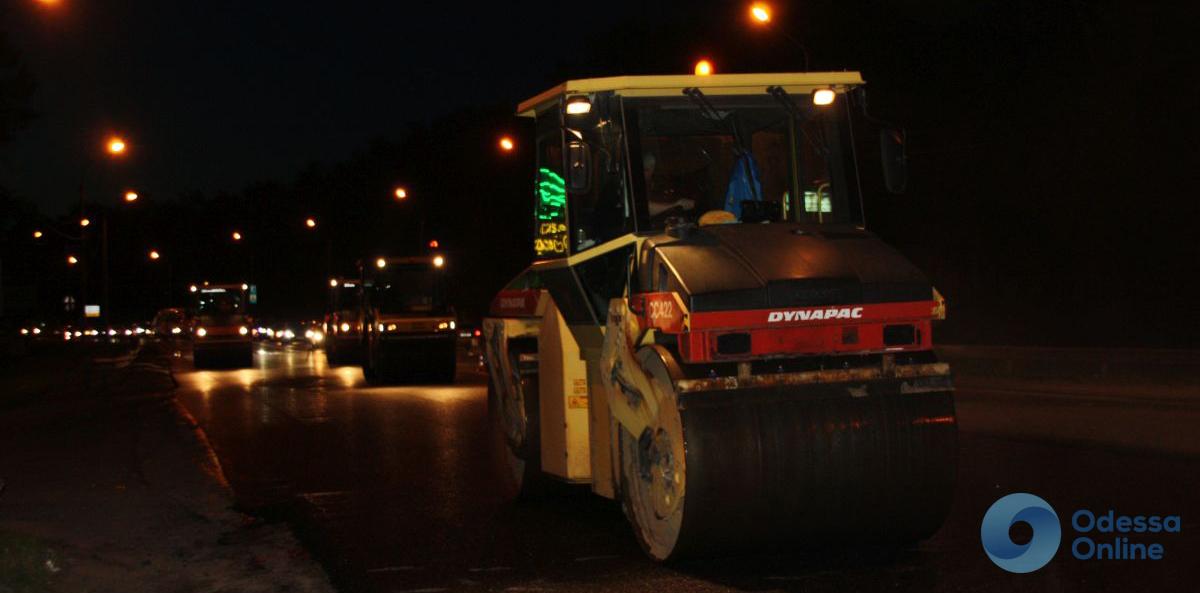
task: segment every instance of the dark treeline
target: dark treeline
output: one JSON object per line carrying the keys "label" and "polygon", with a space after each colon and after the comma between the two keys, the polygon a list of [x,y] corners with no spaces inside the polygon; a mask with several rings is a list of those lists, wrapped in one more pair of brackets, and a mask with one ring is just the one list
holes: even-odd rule
{"label": "dark treeline", "polygon": [[[871,133],[863,133],[863,182],[868,194],[868,226],[925,268],[949,301],[951,319],[940,329],[947,340],[1096,345],[1196,346],[1197,308],[1187,287],[1197,271],[1195,190],[1200,161],[1195,134],[1195,51],[1184,6],[1129,1],[877,2],[842,0],[777,6],[776,24],[807,45],[814,69],[861,69],[869,83],[872,112],[908,127],[912,181],[906,196],[883,195]],[[435,237],[451,255],[461,307],[470,316],[479,316],[491,294],[529,261],[531,167],[527,136],[504,103],[415,126],[402,138],[380,139],[342,163],[310,166],[291,180],[260,183],[231,195],[163,197],[115,214],[112,222],[137,232],[113,232],[113,303],[129,304],[129,314],[181,297],[188,281],[245,279],[260,284],[264,309],[291,314],[318,312],[327,275],[348,273],[361,255],[413,252]],[[586,55],[563,55],[529,96],[566,77],[686,71],[698,56],[710,57],[722,72],[800,69],[800,49],[776,33],[749,30],[741,3],[699,2],[687,6],[643,2],[621,26],[590,38]],[[5,279],[37,277],[41,296],[59,294],[77,278],[63,271],[64,245],[32,245],[6,230]],[[498,154],[494,140],[506,130],[525,143],[515,157]],[[164,250],[164,259],[153,266],[143,263],[149,242]],[[396,204],[390,192],[398,182],[410,190],[410,200]],[[228,238],[235,227],[247,236],[242,245]],[[485,89],[472,89],[484,104],[494,102]],[[317,217],[318,229],[305,230],[304,217]]]}

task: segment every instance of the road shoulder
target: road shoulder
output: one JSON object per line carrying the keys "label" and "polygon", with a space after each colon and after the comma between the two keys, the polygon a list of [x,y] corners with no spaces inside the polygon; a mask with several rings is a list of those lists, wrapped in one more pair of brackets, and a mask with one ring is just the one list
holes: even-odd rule
{"label": "road shoulder", "polygon": [[0,413],[0,549],[0,593],[34,591],[333,591],[326,576],[285,525],[256,521],[230,509],[232,498],[215,458],[194,423],[174,398],[167,353],[145,348],[135,357],[113,356],[72,365],[52,388],[15,400],[22,403]]}

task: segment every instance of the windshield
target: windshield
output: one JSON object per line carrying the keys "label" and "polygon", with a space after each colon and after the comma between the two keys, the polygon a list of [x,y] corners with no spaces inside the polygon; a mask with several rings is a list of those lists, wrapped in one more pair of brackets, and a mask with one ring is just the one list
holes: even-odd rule
{"label": "windshield", "polygon": [[861,219],[856,187],[849,183],[854,177],[843,99],[827,107],[814,107],[808,95],[790,97],[797,117],[766,93],[761,96],[708,96],[625,100],[625,118],[630,137],[630,161],[633,186],[644,204],[639,204],[639,230],[662,230],[671,216],[694,222],[707,211],[723,211],[744,222],[790,220],[821,223],[853,223]]}
{"label": "windshield", "polygon": [[200,315],[211,316],[220,316],[239,315],[243,313],[245,308],[244,300],[241,294],[220,289],[214,289],[201,292],[198,298],[197,309]]}
{"label": "windshield", "polygon": [[387,271],[376,276],[374,282],[374,292],[376,305],[382,313],[405,314],[441,314],[446,312],[448,308],[443,274],[435,271],[427,266],[402,268],[398,266],[389,266]]}
{"label": "windshield", "polygon": [[348,310],[356,307],[358,300],[358,286],[357,282],[341,282],[337,288],[333,289],[331,308],[333,310]]}

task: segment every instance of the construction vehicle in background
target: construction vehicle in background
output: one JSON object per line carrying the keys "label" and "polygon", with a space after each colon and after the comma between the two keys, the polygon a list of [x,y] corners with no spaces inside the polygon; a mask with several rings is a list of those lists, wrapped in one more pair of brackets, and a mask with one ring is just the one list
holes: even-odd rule
{"label": "construction vehicle in background", "polygon": [[[864,226],[856,140],[868,124],[859,72],[629,77],[568,81],[519,105],[519,115],[535,120],[534,263],[496,295],[484,324],[490,411],[505,478],[516,495],[537,491],[546,479],[588,484],[597,495],[620,500],[643,549],[656,560],[789,544],[825,546],[835,542],[903,545],[930,536],[940,527],[951,503],[957,468],[957,430],[949,368],[932,353],[932,320],[942,317],[945,304],[925,276]],[[892,192],[903,188],[906,172],[901,131],[880,133],[885,183]]]}
{"label": "construction vehicle in background", "polygon": [[329,366],[337,366],[360,363],[363,327],[360,315],[360,295],[361,285],[358,278],[339,278],[330,278],[326,312],[323,322],[324,348]]}
{"label": "construction vehicle in background", "polygon": [[426,379],[444,383],[454,383],[457,361],[457,322],[454,309],[449,301],[446,274],[446,260],[443,255],[433,254],[426,256],[379,258],[360,262],[359,318],[363,325],[361,355],[363,375],[370,384],[388,384]]}
{"label": "construction vehicle in background", "polygon": [[249,288],[247,284],[206,284],[192,287],[195,314],[192,331],[194,366],[199,369],[215,366],[248,367],[253,366],[253,322],[248,314],[247,292]]}

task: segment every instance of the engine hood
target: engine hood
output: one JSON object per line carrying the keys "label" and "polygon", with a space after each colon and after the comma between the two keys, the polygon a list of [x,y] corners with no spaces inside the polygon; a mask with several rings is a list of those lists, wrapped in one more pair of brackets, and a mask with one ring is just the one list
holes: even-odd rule
{"label": "engine hood", "polygon": [[650,238],[643,244],[640,269],[642,286],[651,291],[675,291],[684,296],[692,312],[932,300],[932,285],[914,265],[871,233],[857,227],[776,223],[714,225],[695,229],[681,238],[665,234]]}

